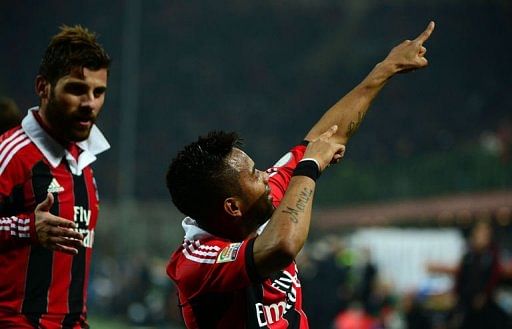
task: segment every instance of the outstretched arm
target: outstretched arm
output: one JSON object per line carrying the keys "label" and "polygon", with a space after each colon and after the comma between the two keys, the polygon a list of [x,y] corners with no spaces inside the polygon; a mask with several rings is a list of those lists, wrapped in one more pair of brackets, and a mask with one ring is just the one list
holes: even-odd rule
{"label": "outstretched arm", "polygon": [[403,73],[428,66],[428,62],[425,57],[426,49],[423,45],[433,32],[435,26],[434,22],[430,22],[425,30],[414,40],[407,40],[394,47],[383,61],[377,64],[364,80],[330,108],[312,128],[304,139],[310,141],[314,140],[330,127],[337,124],[339,128],[332,140],[340,144],[346,144],[348,140],[358,128],[367,112],[372,102],[391,77],[398,73]]}
{"label": "outstretched arm", "polygon": [[22,214],[15,216],[5,216],[0,212],[0,252],[21,245],[33,243],[38,243],[51,250],[59,251],[73,255],[78,254],[78,248],[82,246],[83,235],[75,231],[76,226],[72,221],[53,215],[49,212],[54,201],[53,195],[48,193],[47,198],[36,207],[34,213],[30,214]]}

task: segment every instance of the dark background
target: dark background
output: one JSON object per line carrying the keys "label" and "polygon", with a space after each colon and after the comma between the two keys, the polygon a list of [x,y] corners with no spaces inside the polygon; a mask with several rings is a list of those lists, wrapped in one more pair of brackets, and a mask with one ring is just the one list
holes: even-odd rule
{"label": "dark background", "polygon": [[[366,167],[371,177],[380,168],[405,166],[401,160],[441,154],[477,145],[483,131],[494,131],[510,120],[512,101],[512,74],[511,57],[512,7],[509,1],[438,1],[142,1],[137,14],[140,20],[140,43],[134,47],[139,51],[135,78],[137,91],[135,145],[127,145],[135,150],[135,199],[167,199],[163,178],[168,163],[179,147],[212,129],[236,130],[245,138],[245,148],[261,168],[267,167],[291,146],[300,140],[322,113],[360,81],[396,44],[421,32],[430,20],[436,20],[436,29],[427,45],[430,68],[395,77],[375,102],[359,131],[350,142],[346,158],[347,166],[356,170]],[[129,75],[122,72],[124,19],[127,5],[123,0],[107,1],[1,1],[0,6],[0,94],[11,96],[23,110],[37,104],[33,83],[41,56],[49,40],[61,24],[83,24],[100,35],[99,39],[114,59],[109,80],[108,97],[98,124],[111,142],[112,150],[104,154],[96,165],[97,178],[104,199],[117,200],[119,196],[119,150],[122,143],[119,122],[123,111],[121,82]],[[393,197],[492,187],[500,182],[476,183],[455,181],[447,185],[443,177],[440,188],[419,193],[414,186],[387,195]],[[384,192],[358,192],[352,197],[341,195],[335,201],[328,197],[330,190],[322,189],[320,201],[328,204],[387,198]]]}
{"label": "dark background", "polygon": [[[46,1],[0,1],[0,96],[12,97],[23,111],[37,104],[34,81],[43,52],[60,25],[81,24],[98,33],[99,40],[113,57],[105,105],[98,124],[113,147],[94,164],[102,201],[89,294],[92,328],[128,328],[128,323],[163,328],[181,328],[173,287],[164,272],[169,253],[181,242],[180,216],[170,203],[164,180],[166,168],[178,149],[212,129],[237,130],[245,140],[245,148],[261,170],[269,166],[304,136],[320,115],[358,83],[399,42],[416,37],[432,19],[437,27],[426,45],[429,68],[393,78],[377,98],[357,133],[351,139],[343,162],[322,175],[315,200],[315,219],[322,219],[322,209],[336,209],[338,215],[358,204],[379,214],[378,204],[393,208],[402,200],[441,198],[476,193],[461,212],[455,208],[440,213],[438,218],[426,218],[419,212],[407,219],[408,226],[467,229],[479,215],[500,223],[500,236],[510,244],[510,206],[473,213],[468,210],[488,192],[498,191],[508,198],[512,185],[512,3],[507,0],[410,0],[374,1],[366,0],[200,1],[130,0]],[[328,232],[311,229],[309,249],[318,256],[318,246],[332,246]],[[350,218],[356,227],[344,229],[333,216],[332,233],[347,235],[362,225],[363,218]],[[311,319],[324,316],[312,299],[305,306]],[[396,218],[387,218],[379,225],[398,226]],[[512,270],[511,247],[507,255]],[[125,125],[127,116],[135,123]]]}

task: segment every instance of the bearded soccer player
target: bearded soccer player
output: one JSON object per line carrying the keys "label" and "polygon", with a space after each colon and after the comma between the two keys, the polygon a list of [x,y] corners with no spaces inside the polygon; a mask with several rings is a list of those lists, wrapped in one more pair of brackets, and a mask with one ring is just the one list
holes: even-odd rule
{"label": "bearded soccer player", "polygon": [[186,326],[192,328],[308,328],[307,318],[302,309],[301,285],[294,259],[304,245],[310,225],[312,204],[317,177],[329,164],[338,162],[344,153],[344,145],[359,125],[374,98],[390,78],[395,74],[421,68],[427,65],[423,44],[435,28],[432,21],[423,33],[414,40],[407,40],[392,49],[386,58],[374,68],[364,80],[324,114],[306,135],[302,143],[294,147],[268,171],[256,170],[254,161],[242,151],[236,133],[213,132],[184,148],[171,163],[167,175],[167,185],[175,206],[187,216],[182,223],[185,233],[184,242],[172,255],[166,272],[177,285],[180,305]]}
{"label": "bearded soccer player", "polygon": [[110,57],[96,40],[95,34],[79,26],[71,27],[63,26],[60,32],[52,38],[43,57],[35,83],[35,89],[39,99],[39,106],[29,109],[21,124],[0,135],[0,328],[88,328],[86,301],[89,268],[99,205],[96,187],[91,166],[97,155],[111,147],[95,124],[104,102]]}

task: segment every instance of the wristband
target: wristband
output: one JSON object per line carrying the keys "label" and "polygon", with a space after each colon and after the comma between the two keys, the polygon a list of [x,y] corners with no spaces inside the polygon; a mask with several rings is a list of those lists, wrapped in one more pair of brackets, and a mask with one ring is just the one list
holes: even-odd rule
{"label": "wristband", "polygon": [[306,159],[302,159],[297,165],[294,171],[292,176],[306,176],[310,178],[315,181],[317,180],[321,173],[319,167],[318,163],[315,159],[307,158]]}
{"label": "wristband", "polygon": [[321,167],[319,162],[317,162],[319,161],[313,158],[303,158],[298,162],[300,162],[308,160],[314,161],[319,169],[319,171]]}

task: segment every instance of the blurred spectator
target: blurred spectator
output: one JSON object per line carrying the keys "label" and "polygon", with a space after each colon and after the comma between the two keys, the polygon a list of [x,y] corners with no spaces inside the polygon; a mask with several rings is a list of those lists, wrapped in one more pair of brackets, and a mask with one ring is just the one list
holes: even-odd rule
{"label": "blurred spectator", "polygon": [[336,318],[334,324],[334,329],[375,329],[382,328],[377,320],[369,315],[361,309],[353,308],[339,314]]}
{"label": "blurred spectator", "polygon": [[449,322],[449,328],[473,329],[474,328],[499,329],[512,327],[509,317],[498,305],[495,300],[495,292],[502,275],[502,270],[500,265],[499,250],[493,238],[492,228],[488,222],[477,222],[471,231],[468,241],[468,247],[459,265],[455,268],[447,266],[429,265],[430,272],[440,272],[455,275],[455,285],[456,305]]}
{"label": "blurred spectator", "polygon": [[[346,307],[345,298],[345,287],[348,279],[349,267],[340,260],[345,248],[342,240],[336,236],[328,236],[317,242],[315,247],[312,252],[311,259],[305,259],[306,255],[302,255],[302,263],[311,262],[306,267],[306,277],[301,275],[301,280],[303,280],[304,308],[308,315],[308,319],[314,328],[331,328],[333,320],[338,312]],[[309,267],[314,266],[314,270]]]}
{"label": "blurred spectator", "polygon": [[431,320],[424,308],[421,302],[416,294],[412,293],[403,296],[402,303],[402,308],[404,313],[406,328],[411,329],[431,329],[432,325]]}
{"label": "blurred spectator", "polygon": [[500,142],[501,146],[500,155],[503,163],[509,163],[511,158],[512,148],[512,118],[508,117],[500,122],[497,129],[496,134],[497,137]]}
{"label": "blurred spectator", "polygon": [[361,272],[360,280],[358,287],[358,296],[362,303],[366,312],[374,315],[378,313],[379,304],[379,300],[375,294],[375,289],[377,284],[377,280],[378,270],[375,264],[371,260],[371,256],[370,249],[364,248],[362,251],[362,260],[363,262]]}
{"label": "blurred spectator", "polygon": [[18,108],[16,104],[12,99],[5,97],[0,97],[0,134],[1,134],[10,129],[20,124],[22,117],[21,113]]}
{"label": "blurred spectator", "polygon": [[497,328],[495,329],[507,328],[509,320],[506,314],[496,303],[494,299],[494,294],[500,278],[500,267],[499,262],[498,249],[494,242],[492,230],[491,226],[485,222],[479,222],[473,227],[469,240],[469,246],[460,263],[456,277],[456,283],[455,292],[458,298],[456,308],[452,322],[455,328],[462,328],[466,329],[475,328]]}

